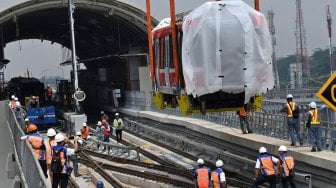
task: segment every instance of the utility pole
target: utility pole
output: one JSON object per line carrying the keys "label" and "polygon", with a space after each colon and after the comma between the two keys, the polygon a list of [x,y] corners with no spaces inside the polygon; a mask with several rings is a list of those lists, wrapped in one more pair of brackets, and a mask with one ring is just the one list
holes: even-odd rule
{"label": "utility pole", "polygon": [[[73,83],[75,92],[79,91],[78,90],[78,65],[76,55],[75,41],[74,28],[74,24],[73,13],[75,9],[74,0],[68,0],[69,14],[69,20],[71,37],[71,41],[72,57],[72,65],[74,76]],[[79,102],[75,97],[76,105],[76,112],[80,112],[81,111]]]}
{"label": "utility pole", "polygon": [[303,86],[303,78],[309,78],[310,76],[310,66],[309,66],[307,50],[306,45],[306,37],[303,19],[303,15],[302,6],[301,0],[296,0],[296,29],[295,33],[296,39],[296,57],[297,61],[295,65],[296,66],[291,66],[290,74],[291,76],[290,80],[297,80],[292,88],[296,87],[297,88],[302,88]]}
{"label": "utility pole", "polygon": [[330,75],[334,74],[333,73],[333,69],[334,65],[333,67],[334,61],[333,52],[332,35],[332,19],[330,11],[329,5],[327,5],[327,25],[328,29],[329,43],[329,57],[330,71]]}

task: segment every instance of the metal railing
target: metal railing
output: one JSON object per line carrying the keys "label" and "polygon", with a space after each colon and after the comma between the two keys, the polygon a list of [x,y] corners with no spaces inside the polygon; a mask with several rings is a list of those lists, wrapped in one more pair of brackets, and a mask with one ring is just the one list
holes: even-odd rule
{"label": "metal railing", "polygon": [[[249,115],[249,121],[250,125],[253,129],[254,133],[266,136],[272,137],[283,140],[289,140],[290,136],[288,131],[287,120],[286,115],[279,112],[282,107],[284,107],[284,102],[263,101],[262,110],[259,112],[251,112]],[[216,123],[221,125],[238,129],[237,131],[240,131],[240,124],[239,118],[236,112],[212,112],[204,115],[200,114],[193,114],[188,117],[190,117],[204,120]],[[330,151],[336,152],[336,123],[331,121],[324,121],[322,118],[321,125],[321,141],[322,149]],[[307,105],[300,105],[301,112],[300,125],[302,135],[305,143],[311,146],[311,138],[310,133],[305,126],[306,125],[307,113],[308,109]],[[142,104],[147,104],[146,99],[140,93],[142,92],[137,92],[137,97],[132,99],[127,99],[133,103],[128,105],[127,104],[127,108],[133,108],[137,110],[144,110],[149,107]],[[171,108],[167,108],[162,110],[158,110],[153,103],[150,106],[150,110],[170,115],[183,116],[178,108],[175,109]]]}
{"label": "metal railing", "polygon": [[5,112],[4,115],[8,118],[6,123],[7,123],[14,147],[14,151],[16,159],[20,173],[21,185],[27,188],[49,188],[50,184],[45,177],[37,159],[35,157],[31,145],[24,141],[19,140],[24,134],[21,128],[22,124],[18,123],[22,120],[21,114],[14,111],[7,105],[7,101],[0,101],[0,108]]}

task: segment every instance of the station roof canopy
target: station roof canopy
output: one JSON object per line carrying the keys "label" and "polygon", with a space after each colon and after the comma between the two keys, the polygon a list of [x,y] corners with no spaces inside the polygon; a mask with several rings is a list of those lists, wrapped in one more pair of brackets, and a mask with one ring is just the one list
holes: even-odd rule
{"label": "station roof canopy", "polygon": [[[74,20],[75,26],[75,36],[77,56],[81,59],[86,59],[118,54],[127,53],[129,48],[134,47],[147,47],[147,30],[146,13],[143,11],[130,5],[114,0],[79,0],[75,2]],[[0,21],[3,40],[4,44],[19,40],[28,39],[48,40],[52,43],[58,43],[70,49],[71,49],[71,40],[68,7],[68,0],[30,0],[0,12]],[[152,18],[153,25],[157,25],[158,21]]]}

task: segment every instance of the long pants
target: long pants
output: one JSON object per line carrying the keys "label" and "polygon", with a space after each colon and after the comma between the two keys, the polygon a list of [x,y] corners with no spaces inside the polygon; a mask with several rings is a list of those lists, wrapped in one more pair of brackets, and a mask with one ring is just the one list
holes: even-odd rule
{"label": "long pants", "polygon": [[78,169],[78,159],[77,155],[71,155],[70,158],[71,162],[72,160],[73,166],[74,174],[76,177],[79,176]]}
{"label": "long pants", "polygon": [[46,160],[38,160],[44,174],[46,178],[48,178],[47,169],[47,165]]}
{"label": "long pants", "polygon": [[[109,135],[105,135],[107,136],[104,135],[104,138],[103,142],[105,142],[109,143]],[[107,147],[108,151],[110,150],[110,147]],[[106,148],[106,146],[104,146],[104,151]]]}
{"label": "long pants", "polygon": [[320,125],[311,125],[310,129],[309,127],[312,137],[311,143],[312,145],[312,149],[316,149],[316,147],[319,149],[321,149],[321,130]]}
{"label": "long pants", "polygon": [[297,118],[288,118],[287,122],[288,124],[288,128],[291,139],[292,144],[295,145],[296,141],[295,132],[298,140],[299,140],[300,144],[303,143],[302,135],[300,129],[299,122],[299,118],[295,119]]}
{"label": "long pants", "polygon": [[68,175],[65,173],[56,173],[54,174],[53,175],[53,179],[52,188],[58,188],[59,182],[61,182],[61,185],[60,183],[61,187],[59,188],[67,188],[68,182]]}
{"label": "long pants", "polygon": [[248,120],[246,116],[239,116],[240,122],[240,126],[243,133],[247,132],[246,131],[246,128],[248,132],[252,132],[251,128],[250,128]]}
{"label": "long pants", "polygon": [[122,139],[122,129],[116,129],[116,135],[117,141],[121,141]]}
{"label": "long pants", "polygon": [[291,177],[282,177],[281,179],[282,187],[284,188],[288,188],[288,182],[290,184],[291,188],[296,188],[296,185],[293,178]]}
{"label": "long pants", "polygon": [[276,176],[274,175],[267,176],[261,175],[259,175],[257,179],[254,182],[252,186],[252,188],[258,188],[259,185],[261,185],[266,182],[269,182],[271,188],[276,188]]}

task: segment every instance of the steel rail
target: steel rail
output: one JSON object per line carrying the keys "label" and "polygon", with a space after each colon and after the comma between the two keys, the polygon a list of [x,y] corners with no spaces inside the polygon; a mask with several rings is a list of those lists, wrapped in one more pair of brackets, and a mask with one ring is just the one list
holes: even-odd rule
{"label": "steel rail", "polygon": [[83,149],[84,152],[92,156],[98,157],[101,158],[118,163],[123,164],[135,165],[138,166],[150,169],[152,169],[169,173],[176,175],[179,175],[187,178],[191,180],[193,180],[194,175],[192,171],[181,168],[167,166],[165,165],[151,164],[144,162],[133,160],[122,158],[117,157],[92,151],[93,150]]}
{"label": "steel rail", "polygon": [[90,159],[86,159],[80,158],[79,161],[84,164],[95,164],[100,167],[102,168],[121,173],[135,176],[143,178],[173,185],[181,187],[194,187],[194,185],[192,181],[188,182],[179,180],[179,179],[172,178],[167,175],[141,170],[135,170],[130,168],[117,166],[115,165],[108,164]]}

